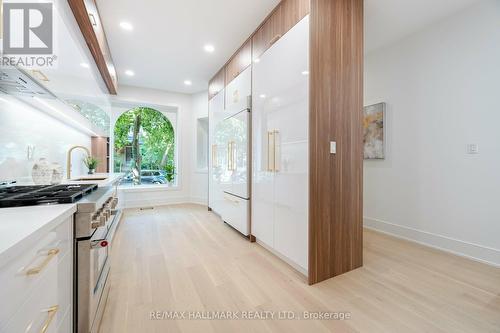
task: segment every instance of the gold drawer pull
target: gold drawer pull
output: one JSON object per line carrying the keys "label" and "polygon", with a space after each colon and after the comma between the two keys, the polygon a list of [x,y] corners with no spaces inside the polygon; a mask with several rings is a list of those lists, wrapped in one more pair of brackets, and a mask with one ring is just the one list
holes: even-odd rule
{"label": "gold drawer pull", "polygon": [[269,44],[270,46],[277,42],[282,36],[280,35],[282,34],[278,34],[272,38],[269,42]]}
{"label": "gold drawer pull", "polygon": [[47,318],[45,322],[40,331],[40,333],[44,333],[47,332],[47,331],[57,312],[60,306],[56,305],[51,307],[47,310]]}
{"label": "gold drawer pull", "polygon": [[27,270],[26,275],[35,275],[40,273],[48,264],[60,251],[59,249],[55,248],[56,249],[51,249],[47,252],[47,256],[43,262],[37,267]]}

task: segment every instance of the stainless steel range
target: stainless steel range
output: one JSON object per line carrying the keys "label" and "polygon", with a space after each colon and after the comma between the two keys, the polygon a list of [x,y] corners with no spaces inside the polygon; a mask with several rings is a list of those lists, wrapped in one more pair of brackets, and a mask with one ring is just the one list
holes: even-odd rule
{"label": "stainless steel range", "polygon": [[108,277],[110,268],[110,258],[109,254],[112,238],[121,217],[121,211],[116,210],[118,200],[116,196],[116,188],[110,187],[101,187],[77,202],[77,212],[75,216],[75,264],[75,279],[74,312],[75,324],[74,331],[78,333],[93,333],[98,331],[104,308],[109,291]]}

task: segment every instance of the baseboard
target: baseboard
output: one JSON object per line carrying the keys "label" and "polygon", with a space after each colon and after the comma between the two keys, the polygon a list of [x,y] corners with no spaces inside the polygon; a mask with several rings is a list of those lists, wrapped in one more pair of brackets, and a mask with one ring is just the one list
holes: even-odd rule
{"label": "baseboard", "polygon": [[491,265],[496,267],[500,267],[500,250],[440,235],[403,226],[373,218],[364,217],[364,227],[423,245],[431,247],[460,256]]}
{"label": "baseboard", "polygon": [[128,200],[122,201],[122,208],[128,209],[133,208],[149,207],[156,206],[161,206],[175,204],[184,204],[191,203],[189,197],[179,197],[175,198],[169,197],[171,198],[159,199],[159,198],[139,200]]}
{"label": "baseboard", "polygon": [[191,197],[190,200],[191,203],[195,203],[201,205],[207,206],[208,202],[208,200],[207,198],[199,197]]}
{"label": "baseboard", "polygon": [[297,264],[293,261],[288,258],[275,250],[270,246],[256,238],[255,239],[256,243],[265,249],[272,254],[280,259],[306,278],[307,280],[308,274],[308,270],[304,268]]}

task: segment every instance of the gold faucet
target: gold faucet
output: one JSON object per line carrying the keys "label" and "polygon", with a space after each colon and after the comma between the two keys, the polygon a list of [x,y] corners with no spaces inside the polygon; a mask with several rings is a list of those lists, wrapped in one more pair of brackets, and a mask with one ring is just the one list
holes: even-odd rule
{"label": "gold faucet", "polygon": [[85,150],[88,156],[91,156],[89,149],[83,146],[73,146],[68,150],[67,157],[67,179],[70,179],[71,177],[71,155],[72,151],[78,148]]}

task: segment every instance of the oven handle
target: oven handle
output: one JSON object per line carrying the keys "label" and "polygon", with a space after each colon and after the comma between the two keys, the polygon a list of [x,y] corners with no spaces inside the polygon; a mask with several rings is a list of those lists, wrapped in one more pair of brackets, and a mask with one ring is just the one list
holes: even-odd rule
{"label": "oven handle", "polygon": [[108,246],[110,242],[108,239],[109,232],[111,228],[108,228],[106,226],[102,228],[107,228],[106,233],[104,237],[96,239],[90,239],[90,248],[93,249],[99,249]]}

